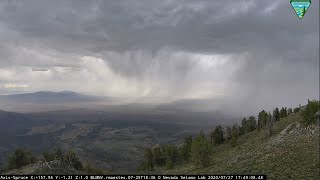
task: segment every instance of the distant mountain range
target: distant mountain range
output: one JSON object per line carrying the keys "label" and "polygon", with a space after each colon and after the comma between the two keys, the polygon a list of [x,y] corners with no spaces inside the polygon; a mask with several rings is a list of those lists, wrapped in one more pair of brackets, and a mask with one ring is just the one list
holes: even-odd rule
{"label": "distant mountain range", "polygon": [[94,109],[98,106],[109,104],[113,104],[122,100],[115,97],[101,96],[87,95],[75,92],[69,91],[54,92],[50,91],[38,91],[40,92],[18,94],[4,95],[0,95],[0,108],[1,110],[17,112],[37,112],[61,110],[71,109],[86,108],[90,108]]}
{"label": "distant mountain range", "polygon": [[[69,110],[90,109],[101,110],[111,112],[132,112],[136,113],[138,112],[144,114],[152,112],[153,113],[168,114],[176,116],[177,115],[184,119],[189,119],[191,118],[186,116],[204,116],[213,117],[217,120],[223,120],[227,121],[239,116],[233,116],[230,112],[230,107],[225,106],[226,101],[218,98],[212,99],[183,99],[170,102],[161,103],[157,104],[158,103],[139,102],[133,103],[125,98],[87,95],[71,91],[63,91],[59,92],[47,91],[38,91],[40,92],[6,95],[0,95],[0,110],[24,113],[27,112],[43,112],[50,111]],[[219,107],[223,107],[223,109],[219,109]]]}
{"label": "distant mountain range", "polygon": [[62,102],[69,102],[94,101],[104,100],[108,100],[112,99],[108,97],[103,97],[95,96],[85,95],[70,91],[53,92],[51,91],[40,91],[38,92],[21,94],[5,95],[0,95],[0,101],[20,102],[25,103],[41,103]]}

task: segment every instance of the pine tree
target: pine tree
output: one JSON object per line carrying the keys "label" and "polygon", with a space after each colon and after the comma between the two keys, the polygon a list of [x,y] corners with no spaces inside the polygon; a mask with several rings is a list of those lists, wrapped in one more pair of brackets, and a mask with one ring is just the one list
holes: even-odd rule
{"label": "pine tree", "polygon": [[265,131],[266,137],[270,137],[273,133],[272,127],[273,127],[274,122],[274,118],[269,111],[268,116],[267,120],[268,118]]}
{"label": "pine tree", "polygon": [[31,151],[25,149],[19,148],[18,148],[8,157],[7,162],[7,169],[17,169],[27,165],[35,162],[36,160],[35,156],[33,155]]}
{"label": "pine tree", "polygon": [[254,131],[256,128],[256,120],[254,116],[250,116],[246,124],[246,133]]}
{"label": "pine tree", "polygon": [[152,149],[153,160],[153,164],[156,166],[161,166],[165,165],[166,160],[165,157],[164,153],[161,148],[162,147],[156,147]]}
{"label": "pine tree", "polygon": [[144,165],[146,170],[153,170],[154,166],[153,161],[153,156],[151,148],[147,148],[145,151],[144,156]]}
{"label": "pine tree", "polygon": [[232,146],[235,146],[237,142],[239,135],[239,129],[237,125],[236,124],[232,127],[231,132],[231,142],[230,142]]}
{"label": "pine tree", "polygon": [[274,119],[274,118],[270,112],[268,114],[268,122],[266,122],[270,124],[273,125],[275,120]]}
{"label": "pine tree", "polygon": [[173,165],[170,164],[170,167],[174,165],[177,162],[178,158],[178,151],[176,146],[174,145],[164,145],[163,147],[164,151],[163,149],[164,152],[166,164],[167,167],[168,165],[168,163],[172,163]]}
{"label": "pine tree", "polygon": [[216,127],[215,130],[210,133],[210,135],[211,143],[214,144],[219,145],[223,143],[225,139],[224,138],[224,134],[222,126],[221,127],[220,125]]}
{"label": "pine tree", "polygon": [[245,118],[243,118],[241,122],[241,126],[240,133],[242,135],[246,133],[247,131],[247,127],[248,129],[247,124],[247,119]]}
{"label": "pine tree", "polygon": [[259,113],[258,118],[258,125],[257,125],[259,130],[264,128],[266,126],[267,122],[268,114],[264,111],[266,110],[263,110]]}
{"label": "pine tree", "polygon": [[242,124],[242,128],[241,128],[243,132],[240,132],[244,134],[252,131],[255,130],[257,125],[256,126],[256,121],[254,116],[250,116],[249,119],[244,118],[242,121],[241,126]]}
{"label": "pine tree", "polygon": [[208,156],[210,151],[209,147],[209,143],[203,131],[201,131],[199,135],[193,140],[191,148],[191,160],[195,165],[203,167],[209,164]]}
{"label": "pine tree", "polygon": [[275,121],[279,121],[280,119],[280,113],[278,108],[276,108],[273,112],[273,116],[275,119]]}
{"label": "pine tree", "polygon": [[302,114],[304,119],[304,123],[305,125],[309,125],[317,122],[317,120],[316,113],[320,111],[320,102],[318,101],[309,101],[308,99],[308,103],[306,107],[303,111]]}
{"label": "pine tree", "polygon": [[193,139],[192,141],[192,136],[187,136],[189,137],[186,137],[184,142],[182,146],[180,147],[179,152],[179,159],[182,161],[189,162],[190,158],[191,148],[192,143]]}
{"label": "pine tree", "polygon": [[282,107],[280,111],[280,118],[283,118],[287,116],[287,108]]}
{"label": "pine tree", "polygon": [[225,139],[229,141],[231,138],[232,137],[231,132],[231,127],[227,126],[229,127],[226,127],[226,138]]}

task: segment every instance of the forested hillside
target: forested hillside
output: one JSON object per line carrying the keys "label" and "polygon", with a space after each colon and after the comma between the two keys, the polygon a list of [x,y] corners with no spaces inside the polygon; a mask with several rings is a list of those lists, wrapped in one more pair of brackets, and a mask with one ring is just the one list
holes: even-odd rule
{"label": "forested hillside", "polygon": [[253,116],[243,119],[239,125],[238,124],[228,127],[218,126],[207,135],[202,131],[195,137],[187,137],[182,145],[163,145],[146,149],[144,161],[139,168],[140,173],[161,174],[265,174],[271,179],[318,179],[319,175],[319,129],[317,119],[319,113],[320,105],[318,101],[309,101],[306,106],[294,108],[275,108],[273,112],[260,111],[257,119]]}

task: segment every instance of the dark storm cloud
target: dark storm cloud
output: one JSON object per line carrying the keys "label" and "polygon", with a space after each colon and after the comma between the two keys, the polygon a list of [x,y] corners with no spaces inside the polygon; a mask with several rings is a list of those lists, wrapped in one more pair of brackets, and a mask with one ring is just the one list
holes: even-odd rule
{"label": "dark storm cloud", "polygon": [[[171,95],[176,96],[179,92],[190,89],[199,81],[209,81],[225,75],[201,71],[196,68],[197,64],[193,55],[221,55],[232,56],[231,61],[238,67],[238,60],[244,61],[233,73],[232,77],[226,82],[222,82],[227,94],[247,98],[266,96],[260,101],[271,101],[266,104],[286,102],[282,104],[293,104],[298,101],[288,97],[299,96],[299,101],[308,97],[318,97],[318,79],[319,19],[319,1],[313,1],[303,20],[298,19],[288,1],[280,0],[269,1],[251,0],[220,0],[216,1],[208,0],[199,1],[187,0],[172,0],[152,1],[148,0],[98,1],[46,1],[33,0],[29,1],[0,1],[0,51],[1,55],[0,66],[26,66],[43,68],[47,69],[51,67],[79,67],[83,66],[76,57],[89,56],[100,58],[106,61],[112,72],[119,74],[121,78],[137,81],[143,84],[146,79],[153,77],[153,81],[161,82],[160,85],[165,85]],[[150,94],[157,93],[151,87]],[[286,99],[280,98],[287,94]],[[301,84],[298,88],[297,81]],[[26,59],[27,54],[31,57]],[[270,99],[277,99],[272,102]]]}
{"label": "dark storm cloud", "polygon": [[[256,50],[264,48],[281,53],[285,50],[296,48],[296,40],[302,40],[301,36],[307,37],[311,35],[316,36],[318,31],[317,20],[318,7],[316,1],[312,5],[304,20],[298,20],[288,2],[281,1],[249,1],[184,1],[178,1],[59,1],[30,1],[26,2],[18,1],[2,2],[1,21],[11,29],[19,32],[28,38],[41,40],[61,50],[87,52],[88,50],[100,52],[105,50],[120,51],[140,49],[158,50],[164,46],[172,46],[182,50],[215,53],[231,53]],[[278,5],[268,13],[263,11],[274,4]]]}

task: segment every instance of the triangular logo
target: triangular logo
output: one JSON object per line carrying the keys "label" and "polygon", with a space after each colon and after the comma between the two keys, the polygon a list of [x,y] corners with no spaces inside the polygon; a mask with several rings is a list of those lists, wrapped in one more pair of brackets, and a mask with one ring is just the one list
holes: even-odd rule
{"label": "triangular logo", "polygon": [[291,0],[290,3],[291,4],[299,19],[302,19],[304,16],[308,9],[311,4],[311,0]]}

